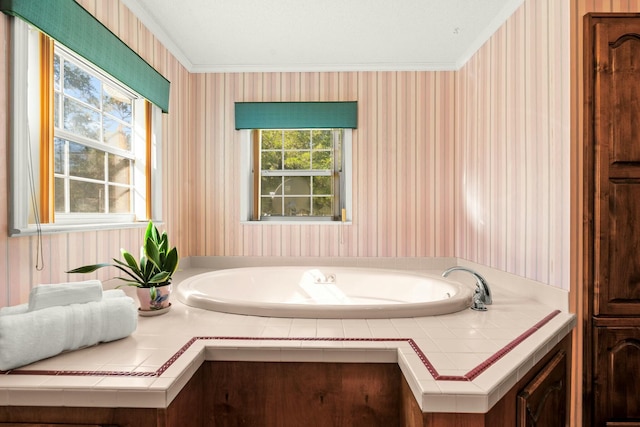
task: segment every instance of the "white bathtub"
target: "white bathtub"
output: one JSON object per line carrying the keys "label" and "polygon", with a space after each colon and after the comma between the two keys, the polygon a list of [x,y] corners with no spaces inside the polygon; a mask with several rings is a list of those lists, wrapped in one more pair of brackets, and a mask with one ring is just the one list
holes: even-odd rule
{"label": "white bathtub", "polygon": [[428,316],[451,313],[468,308],[470,304],[471,290],[460,283],[434,275],[388,270],[335,267],[252,267],[212,271],[187,278],[178,285],[177,294],[178,299],[189,306],[227,313],[274,317],[321,318],[383,318]]}

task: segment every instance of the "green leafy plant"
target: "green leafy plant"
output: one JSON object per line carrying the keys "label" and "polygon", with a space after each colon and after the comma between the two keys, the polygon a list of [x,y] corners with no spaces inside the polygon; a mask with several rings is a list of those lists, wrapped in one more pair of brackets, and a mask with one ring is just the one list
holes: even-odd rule
{"label": "green leafy plant", "polygon": [[140,251],[139,261],[130,253],[124,249],[120,249],[124,261],[113,258],[114,263],[102,263],[78,267],[66,273],[90,273],[104,267],[115,267],[127,276],[116,278],[125,282],[122,286],[132,286],[146,288],[170,284],[172,276],[178,268],[179,258],[176,247],[169,249],[169,242],[166,232],[160,233],[153,223],[149,220],[144,236],[144,241]]}

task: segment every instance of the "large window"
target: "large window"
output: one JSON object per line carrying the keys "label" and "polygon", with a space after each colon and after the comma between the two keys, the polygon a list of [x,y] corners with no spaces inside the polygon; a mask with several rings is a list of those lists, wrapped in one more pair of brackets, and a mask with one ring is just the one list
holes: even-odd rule
{"label": "large window", "polygon": [[87,66],[83,66],[80,59],[56,45],[54,59],[54,140],[55,214],[87,213],[94,214],[127,214],[133,212],[133,167],[136,161],[133,140],[133,118],[136,113],[133,102],[138,98],[122,86],[101,78],[96,71]]}
{"label": "large window", "polygon": [[161,182],[159,158],[156,154],[160,148],[161,111],[136,93],[77,55],[20,20],[14,20],[12,54],[13,71],[12,100],[14,111],[12,134],[11,181],[11,234],[27,234],[38,230],[51,231],[117,226],[159,217],[161,198],[159,187]]}

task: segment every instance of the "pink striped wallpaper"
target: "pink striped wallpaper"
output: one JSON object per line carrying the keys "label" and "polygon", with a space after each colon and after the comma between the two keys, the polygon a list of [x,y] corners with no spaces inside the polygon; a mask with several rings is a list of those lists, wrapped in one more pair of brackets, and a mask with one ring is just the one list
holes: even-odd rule
{"label": "pink striped wallpaper", "polygon": [[[554,0],[528,0],[461,70],[446,72],[363,72],[190,74],[119,1],[82,0],[78,1],[172,81],[170,113],[162,119],[166,143],[164,149],[163,209],[166,227],[183,256],[243,255],[264,256],[417,257],[460,257],[566,289],[570,284],[573,193],[570,188],[575,147],[571,144],[570,95],[574,85],[570,67],[570,31],[576,24],[570,17],[569,6]],[[359,128],[354,133],[354,208],[352,225],[242,225],[239,220],[238,176],[239,154],[238,135],[233,126],[234,101],[357,100],[359,104]],[[103,261],[119,254],[119,247],[133,249],[139,245],[140,229],[48,235],[43,238],[44,269],[36,270],[37,241],[34,237],[7,238],[7,174],[0,174],[0,306],[25,302],[31,285],[66,280],[65,269],[89,262]],[[5,106],[8,59],[3,56],[0,68],[0,100]],[[0,160],[8,159],[6,133],[0,134]],[[0,36],[5,42],[8,18],[1,16]],[[1,120],[8,124],[8,110],[0,109]],[[99,278],[111,277],[105,270]]]}
{"label": "pink striped wallpaper", "polygon": [[563,288],[568,288],[570,258],[568,201],[570,197],[569,150],[570,135],[569,120],[569,8],[567,2],[549,1],[526,1],[463,68],[457,74],[456,104],[457,108],[456,168],[458,181],[456,188],[456,256]]}
{"label": "pink striped wallpaper", "polygon": [[[193,238],[189,243],[191,253],[203,255],[299,256],[399,257],[454,256],[454,228],[452,213],[454,209],[454,101],[455,73],[395,72],[335,73],[202,74],[193,76],[191,92],[193,152],[189,181],[194,183],[187,208]],[[360,121],[353,140],[354,194],[353,225],[242,225],[239,221],[239,134],[235,131],[232,112],[234,101],[305,101],[309,100],[329,101],[358,100]]]}

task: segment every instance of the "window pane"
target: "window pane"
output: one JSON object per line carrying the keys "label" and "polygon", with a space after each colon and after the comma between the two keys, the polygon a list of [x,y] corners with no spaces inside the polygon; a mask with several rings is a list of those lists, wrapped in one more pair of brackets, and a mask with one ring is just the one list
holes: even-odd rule
{"label": "window pane", "polygon": [[60,99],[61,97],[60,93],[56,92],[54,94],[54,127],[60,127],[60,106],[59,108],[60,103]]}
{"label": "window pane", "polygon": [[65,140],[58,138],[54,138],[54,173],[60,174],[64,174],[65,156]]}
{"label": "window pane", "polygon": [[73,196],[70,200],[70,213],[103,213],[105,209],[105,189],[105,185],[73,180],[69,180],[69,191]]}
{"label": "window pane", "polygon": [[308,170],[311,168],[310,153],[309,151],[285,151],[284,156],[284,170]]}
{"label": "window pane", "polygon": [[55,212],[65,212],[65,198],[64,183],[64,179],[60,178],[55,178],[54,180],[55,190],[54,188],[55,194]]}
{"label": "window pane", "polygon": [[104,86],[103,107],[103,111],[116,118],[128,124],[132,124],[132,100],[124,94],[111,86],[106,85]]}
{"label": "window pane", "polygon": [[260,177],[260,186],[256,190],[260,199],[260,217],[302,217],[311,216],[334,219],[339,201],[335,193],[337,182],[341,177],[336,173],[341,147],[341,131],[333,129],[290,129],[288,130],[261,130],[260,158],[261,162],[260,169],[266,173]]}
{"label": "window pane", "polygon": [[53,73],[54,75],[54,89],[55,91],[59,91],[61,90],[60,83],[60,58],[58,55],[54,55]]}
{"label": "window pane", "polygon": [[[105,178],[104,152],[79,144],[73,142],[69,142],[69,175],[74,176],[88,178],[99,180],[104,180]],[[73,192],[71,194],[76,195]]]}
{"label": "window pane", "polygon": [[333,144],[332,131],[330,130],[312,130],[313,146],[314,149],[331,149]]}
{"label": "window pane", "polygon": [[310,131],[302,130],[296,130],[292,131],[285,131],[284,138],[284,147],[286,150],[297,149],[310,149],[311,137]]}
{"label": "window pane", "polygon": [[282,195],[282,177],[278,176],[275,177],[271,176],[263,176],[261,179],[261,195]]}
{"label": "window pane", "polygon": [[330,151],[313,151],[312,156],[312,161],[313,159],[312,165],[314,170],[333,170],[332,161],[332,155]]}
{"label": "window pane", "polygon": [[100,108],[101,83],[99,79],[86,72],[69,61],[64,61],[64,94],[72,97],[96,108]]}
{"label": "window pane", "polygon": [[100,113],[73,100],[65,97],[64,102],[64,129],[68,130],[82,136],[98,141],[100,140]]}
{"label": "window pane", "polygon": [[261,197],[261,216],[282,216],[282,197]]}
{"label": "window pane", "polygon": [[282,149],[282,131],[278,130],[273,131],[263,130],[262,133],[262,149]]}
{"label": "window pane", "polygon": [[132,131],[131,127],[126,125],[121,122],[112,119],[108,116],[104,116],[103,130],[104,140],[103,142],[107,145],[129,151],[131,150],[131,141]]}
{"label": "window pane", "polygon": [[284,216],[308,216],[311,214],[310,199],[309,197],[285,197],[284,201],[285,209]]}
{"label": "window pane", "polygon": [[282,153],[279,151],[266,151],[262,152],[261,161],[261,170],[282,170]]}
{"label": "window pane", "polygon": [[305,176],[301,176],[299,177],[289,177],[285,178],[284,183],[284,195],[300,195],[311,196],[311,177]]}
{"label": "window pane", "polygon": [[313,215],[318,216],[333,216],[332,197],[313,197]]}
{"label": "window pane", "polygon": [[130,211],[130,201],[131,203],[130,193],[129,189],[125,187],[113,186],[109,186],[109,213],[126,213]]}
{"label": "window pane", "polygon": [[330,195],[334,192],[332,190],[333,188],[333,178],[330,176],[313,176],[313,195]]}
{"label": "window pane", "polygon": [[132,161],[129,159],[111,154],[108,154],[108,164],[109,182],[124,184],[130,184],[131,180],[132,170]]}

